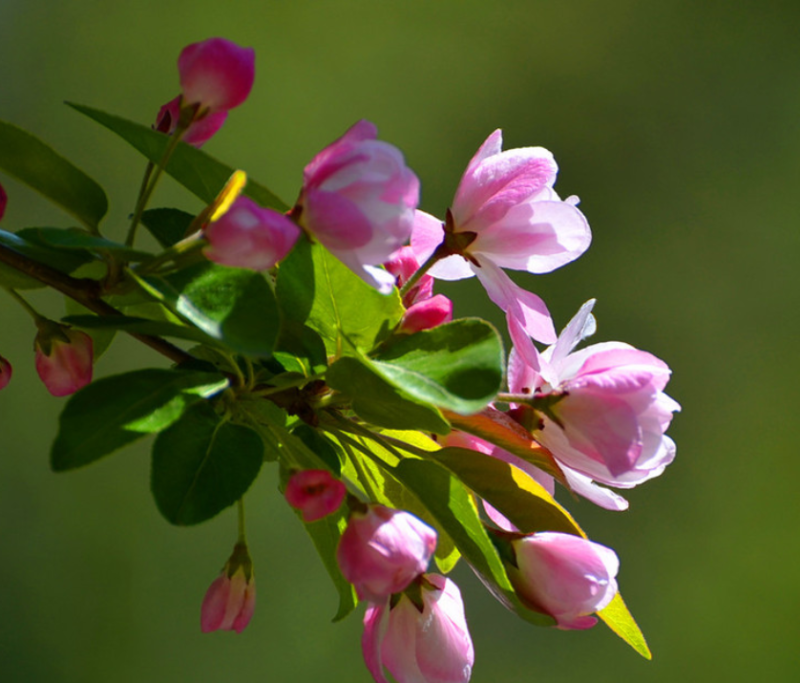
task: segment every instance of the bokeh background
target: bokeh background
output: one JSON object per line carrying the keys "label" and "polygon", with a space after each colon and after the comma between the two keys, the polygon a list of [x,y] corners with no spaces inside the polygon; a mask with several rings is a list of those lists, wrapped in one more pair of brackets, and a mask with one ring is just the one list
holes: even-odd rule
{"label": "bokeh background", "polygon": [[[655,651],[652,663],[642,660],[602,625],[588,632],[556,632],[523,624],[491,600],[468,570],[458,570],[477,653],[475,683],[598,681],[791,681],[800,674],[797,619],[800,596],[798,527],[798,245],[798,187],[800,183],[800,6],[794,0],[761,2],[592,0],[538,1],[415,0],[389,1],[159,0],[112,3],[99,0],[0,0],[0,117],[29,129],[105,185],[112,205],[105,229],[120,238],[145,164],[127,145],[62,104],[65,99],[92,105],[150,124],[159,106],[178,93],[176,58],[183,45],[217,34],[257,48],[257,79],[253,94],[206,149],[293,201],[306,160],[360,117],[376,121],[383,138],[399,146],[423,182],[423,209],[442,215],[470,157],[490,131],[502,126],[507,148],[539,144],[553,150],[561,167],[557,191],[580,195],[595,241],[585,257],[551,275],[518,279],[547,299],[559,329],[588,297],[597,297],[598,340],[626,340],[667,360],[675,372],[668,391],[684,406],[670,432],[678,445],[678,458],[662,477],[630,492],[631,511],[617,514],[566,501],[594,538],[618,549],[623,593]],[[0,353],[14,361],[15,378],[0,400],[0,681],[81,683],[245,680],[346,683],[370,681],[360,657],[360,615],[331,625],[337,598],[298,522],[277,494],[275,472],[267,466],[248,496],[250,541],[257,566],[259,593],[257,614],[243,635],[198,633],[201,596],[228,556],[236,530],[232,510],[197,528],[173,528],[160,518],[150,498],[147,441],[81,471],[56,476],[48,470],[48,452],[63,401],[50,397],[34,377],[31,322],[8,297],[0,297]],[[10,199],[3,229],[70,224],[70,220],[18,183],[2,178]],[[165,360],[125,339],[97,363],[98,376]],[[457,315],[479,314],[500,321],[475,282],[461,282],[444,290],[456,300]],[[155,202],[197,211],[198,201],[168,180]],[[60,315],[63,304],[56,296],[32,297],[45,313]]]}

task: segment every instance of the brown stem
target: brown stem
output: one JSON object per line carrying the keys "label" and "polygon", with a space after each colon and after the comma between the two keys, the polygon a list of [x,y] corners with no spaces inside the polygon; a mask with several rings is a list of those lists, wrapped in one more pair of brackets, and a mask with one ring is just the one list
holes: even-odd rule
{"label": "brown stem", "polygon": [[[89,279],[77,279],[28,257],[4,245],[0,245],[0,261],[70,297],[99,316],[118,316],[123,314],[101,299],[101,288],[97,281]],[[192,356],[181,349],[160,337],[128,332],[133,337],[178,364],[192,360]]]}

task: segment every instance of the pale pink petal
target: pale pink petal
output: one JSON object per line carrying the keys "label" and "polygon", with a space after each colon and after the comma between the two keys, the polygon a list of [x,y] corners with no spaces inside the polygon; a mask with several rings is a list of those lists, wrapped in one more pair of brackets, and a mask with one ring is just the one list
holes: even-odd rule
{"label": "pale pink petal", "polygon": [[178,67],[184,100],[189,104],[198,104],[212,111],[232,109],[245,101],[251,91],[254,79],[255,51],[251,48],[245,48],[223,38],[212,38],[185,47],[179,56]]}
{"label": "pale pink petal", "polygon": [[367,668],[377,683],[388,683],[384,670],[381,650],[388,626],[389,615],[388,602],[384,601],[377,604],[371,603],[366,610],[364,618],[364,630],[362,636],[362,652]]}
{"label": "pale pink petal", "polygon": [[621,496],[610,490],[594,483],[591,478],[576,471],[561,463],[561,469],[565,476],[567,483],[572,491],[601,507],[608,510],[616,511],[620,511],[628,509],[629,505],[628,501]]}
{"label": "pale pink petal", "polygon": [[491,300],[503,310],[518,321],[529,336],[543,343],[553,343],[557,338],[550,314],[541,298],[515,284],[507,274],[488,258],[482,258],[480,262],[481,268],[472,266],[474,271],[482,282]]}

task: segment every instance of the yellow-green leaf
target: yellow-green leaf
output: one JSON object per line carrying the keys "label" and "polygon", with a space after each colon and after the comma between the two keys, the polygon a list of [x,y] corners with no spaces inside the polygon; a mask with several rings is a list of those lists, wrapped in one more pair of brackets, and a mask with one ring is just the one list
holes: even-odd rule
{"label": "yellow-green leaf", "polygon": [[607,607],[596,614],[608,625],[610,629],[631,646],[635,651],[648,660],[652,660],[652,654],[642,632],[627,607],[619,591]]}

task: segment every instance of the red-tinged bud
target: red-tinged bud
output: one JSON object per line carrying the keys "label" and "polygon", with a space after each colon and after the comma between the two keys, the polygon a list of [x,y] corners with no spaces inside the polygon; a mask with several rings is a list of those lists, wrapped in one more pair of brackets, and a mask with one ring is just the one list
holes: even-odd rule
{"label": "red-tinged bud", "polygon": [[258,271],[267,270],[273,267],[290,252],[300,234],[300,229],[286,216],[271,209],[263,208],[247,197],[239,196],[224,214],[205,228],[204,233],[209,245],[203,249],[206,257],[213,261],[222,265],[246,268]]}
{"label": "red-tinged bud", "polygon": [[[182,141],[195,147],[199,148],[212,137],[213,137],[226,121],[228,113],[226,110],[212,113],[192,122],[182,137]],[[181,103],[180,95],[162,106],[158,113],[154,127],[155,130],[171,135],[175,132],[181,115],[180,107]]]}
{"label": "red-tinged bud", "polygon": [[10,362],[6,359],[0,355],[0,390],[6,387],[10,381],[12,376],[12,366]]}
{"label": "red-tinged bud", "polygon": [[300,511],[304,522],[314,522],[338,510],[346,495],[346,487],[342,481],[334,477],[326,470],[305,470],[293,474],[288,481],[285,493],[286,500],[292,507]]}
{"label": "red-tinged bud", "polygon": [[201,609],[201,632],[207,633],[219,630],[233,630],[240,634],[249,623],[255,608],[256,592],[252,561],[246,544],[238,543],[220,575],[212,583],[205,595]]}
{"label": "red-tinged bud", "polygon": [[200,111],[210,113],[229,110],[243,103],[253,87],[255,55],[253,48],[245,48],[223,38],[211,38],[200,42],[189,45],[182,50],[178,60],[178,65],[184,105],[197,105]]}
{"label": "red-tinged bud", "polygon": [[452,321],[452,314],[453,306],[452,301],[443,295],[436,295],[430,298],[412,305],[405,313],[399,327],[399,332],[412,333],[433,328],[445,323]]}
{"label": "red-tinged bud", "polygon": [[7,203],[7,195],[2,185],[0,185],[0,220],[4,215]]}
{"label": "red-tinged bud", "polygon": [[38,375],[52,396],[60,397],[72,394],[91,382],[93,369],[93,345],[91,337],[84,333],[48,320],[42,320],[37,323],[39,330],[34,345],[36,354],[35,363]]}

